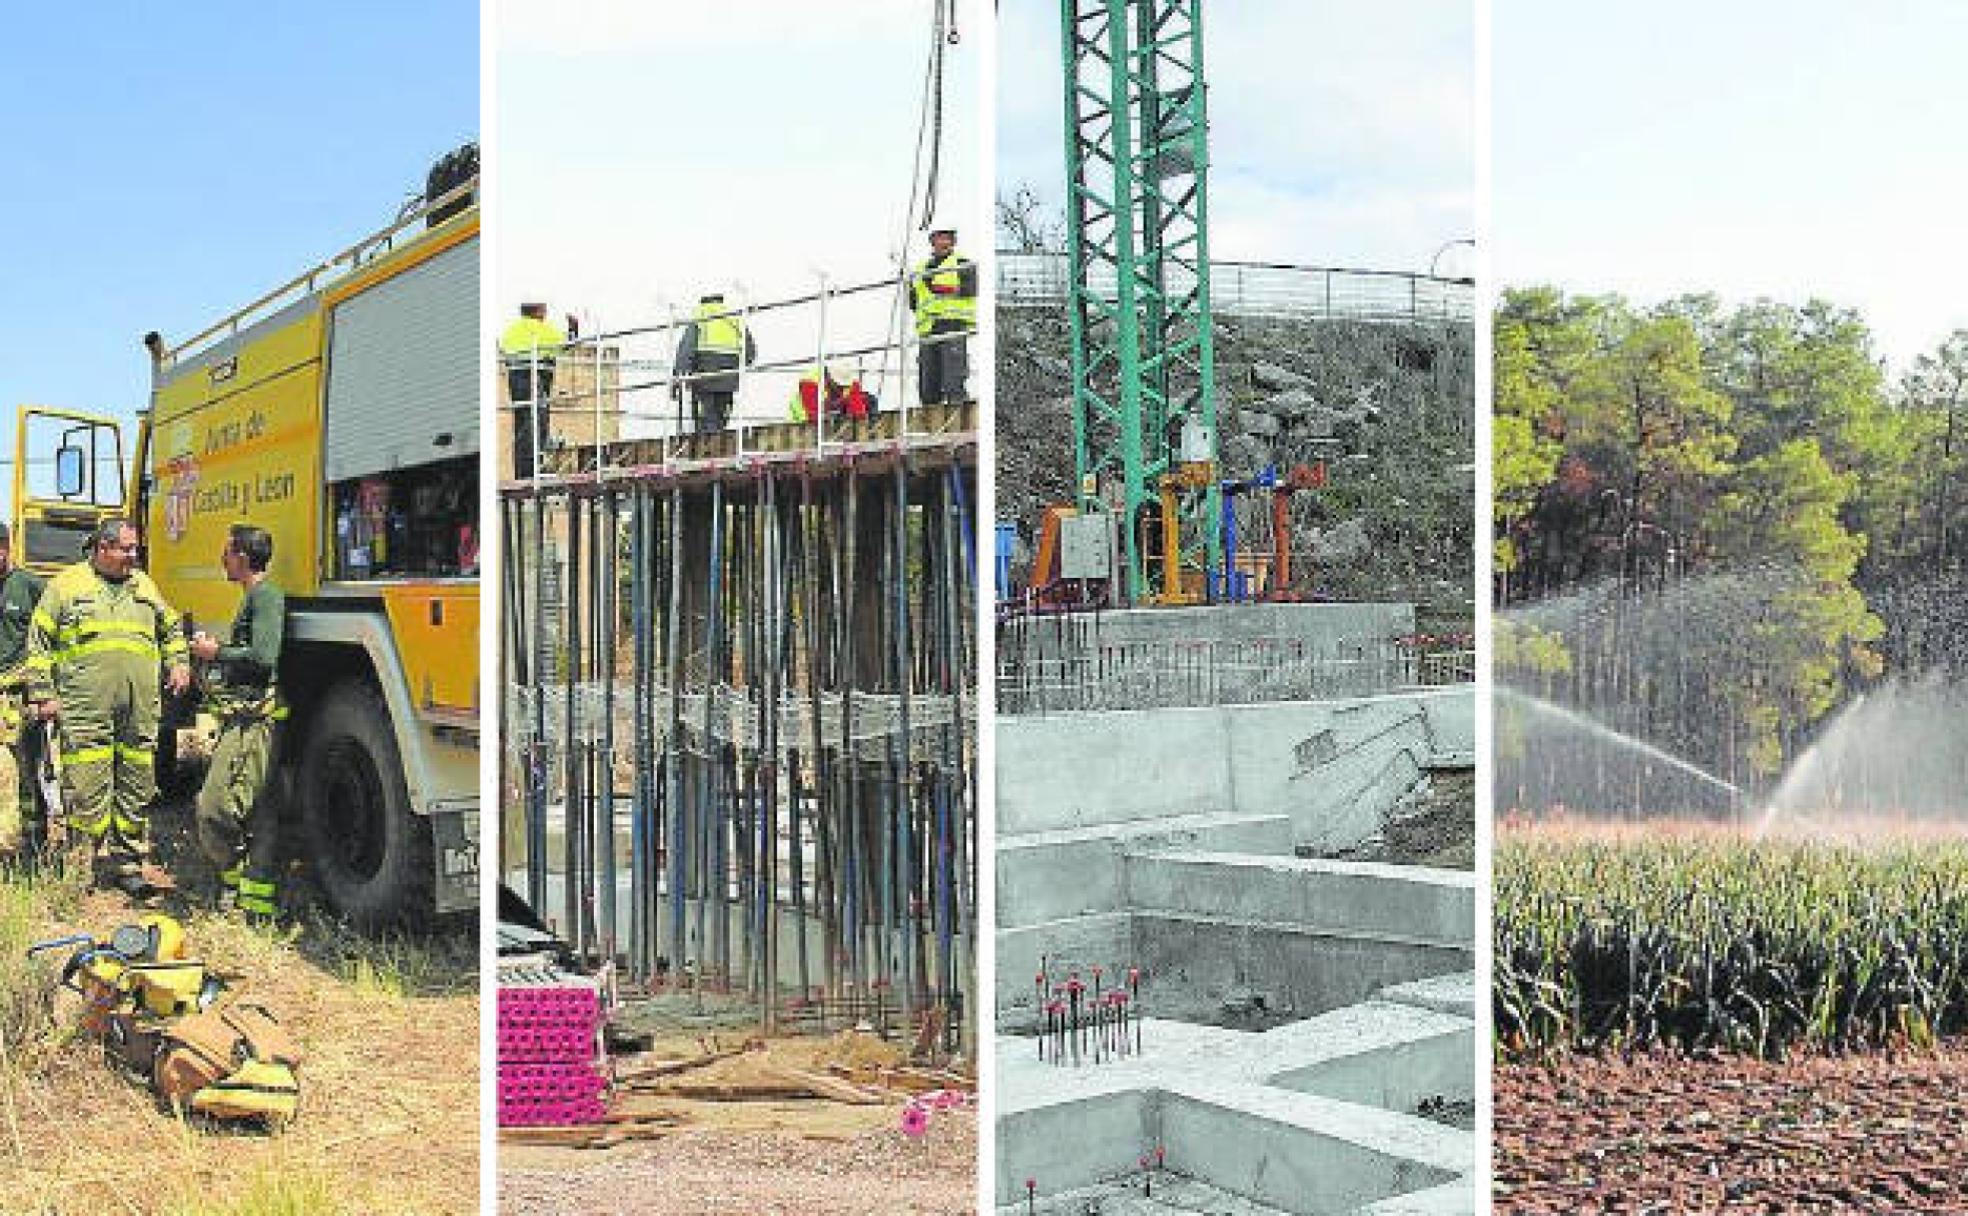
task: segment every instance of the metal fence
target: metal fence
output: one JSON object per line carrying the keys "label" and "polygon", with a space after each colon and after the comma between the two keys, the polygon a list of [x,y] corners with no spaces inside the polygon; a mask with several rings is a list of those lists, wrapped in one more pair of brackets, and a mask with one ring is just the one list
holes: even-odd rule
{"label": "metal fence", "polygon": [[1249,704],[1355,697],[1473,682],[1474,650],[1420,644],[1408,638],[1359,637],[1316,643],[1300,637],[1277,637],[1062,645],[1042,628],[1022,635],[1000,635],[995,689],[999,713],[1018,714]]}
{"label": "metal fence", "polygon": [[[1381,323],[1474,323],[1475,290],[1472,281],[1401,272],[1227,261],[1211,262],[1211,302],[1214,311],[1226,315]],[[996,255],[998,302],[1012,306],[1058,306],[1068,301],[1070,266],[1065,254],[1000,252]],[[1094,289],[1111,298],[1116,280],[1110,269],[1095,274]],[[1168,288],[1174,293],[1193,289],[1194,277],[1176,268]]]}

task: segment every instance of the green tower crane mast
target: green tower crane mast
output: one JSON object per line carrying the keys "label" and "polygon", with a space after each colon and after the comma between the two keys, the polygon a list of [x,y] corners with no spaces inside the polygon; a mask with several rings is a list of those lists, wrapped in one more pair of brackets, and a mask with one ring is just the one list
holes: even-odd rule
{"label": "green tower crane mast", "polygon": [[[1216,414],[1207,232],[1207,132],[1200,0],[1062,0],[1075,455],[1080,510],[1119,512],[1121,600],[1127,603],[1191,603],[1214,586],[1222,563],[1216,466]],[[1151,564],[1145,541],[1158,537],[1161,560]]]}

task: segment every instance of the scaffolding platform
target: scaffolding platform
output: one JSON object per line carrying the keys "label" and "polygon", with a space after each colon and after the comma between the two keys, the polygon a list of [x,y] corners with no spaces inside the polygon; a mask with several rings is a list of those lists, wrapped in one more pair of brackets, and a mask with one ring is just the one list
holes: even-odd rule
{"label": "scaffolding platform", "polygon": [[851,468],[884,469],[898,454],[920,468],[975,464],[978,440],[976,403],[883,412],[867,419],[833,421],[820,430],[810,423],[783,422],[707,433],[560,446],[546,453],[540,478],[501,481],[500,494],[508,499],[547,496],[627,482],[702,482],[748,478],[765,467],[830,475]]}

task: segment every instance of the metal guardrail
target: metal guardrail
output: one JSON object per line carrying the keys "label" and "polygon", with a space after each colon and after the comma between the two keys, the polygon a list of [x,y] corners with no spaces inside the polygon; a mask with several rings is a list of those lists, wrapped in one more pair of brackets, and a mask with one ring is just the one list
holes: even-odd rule
{"label": "metal guardrail", "polygon": [[[1228,261],[1210,263],[1212,311],[1229,315],[1377,323],[1474,323],[1475,291],[1473,281],[1402,272]],[[995,255],[998,301],[1009,306],[1054,306],[1066,303],[1071,281],[1066,255],[1001,252]],[[1193,290],[1194,276],[1172,266],[1171,293]],[[1114,290],[1114,277],[1110,271],[1095,276],[1094,289],[1108,294]]]}
{"label": "metal guardrail", "polygon": [[394,221],[252,301],[160,354],[166,365],[183,361],[209,345],[238,334],[244,327],[360,269],[373,260],[393,250],[397,236],[422,224],[430,215],[455,203],[475,199],[480,179],[477,174],[439,196],[404,208]]}

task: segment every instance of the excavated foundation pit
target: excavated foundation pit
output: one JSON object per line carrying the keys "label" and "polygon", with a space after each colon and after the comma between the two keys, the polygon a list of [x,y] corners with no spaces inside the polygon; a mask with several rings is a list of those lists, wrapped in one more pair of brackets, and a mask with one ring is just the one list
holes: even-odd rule
{"label": "excavated foundation pit", "polygon": [[[1467,689],[1433,689],[1319,701],[1009,716],[998,723],[997,1139],[996,1198],[1000,1213],[1200,1213],[1453,1212],[1474,1210],[1474,875],[1419,866],[1318,859],[1370,838],[1429,768],[1465,764],[1473,749],[1472,699]],[[1054,1038],[1041,1059],[1046,1004],[1071,977],[1090,986],[1096,965],[1107,988],[1137,969],[1140,1050],[1075,1060]]]}

